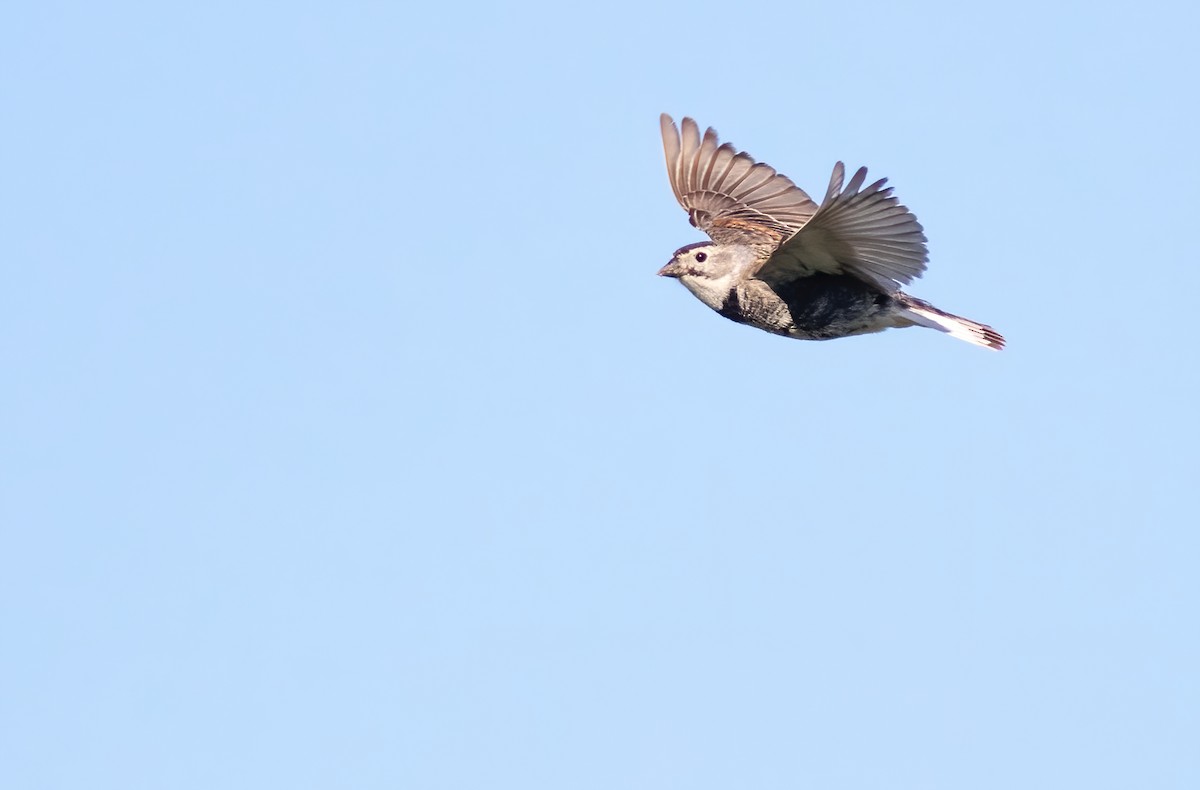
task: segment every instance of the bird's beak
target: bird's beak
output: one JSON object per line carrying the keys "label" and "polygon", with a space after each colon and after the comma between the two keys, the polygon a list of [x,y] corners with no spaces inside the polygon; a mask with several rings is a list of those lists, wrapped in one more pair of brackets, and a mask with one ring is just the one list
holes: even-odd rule
{"label": "bird's beak", "polygon": [[678,277],[683,273],[682,268],[674,258],[669,263],[660,269],[657,273],[658,276],[679,278]]}

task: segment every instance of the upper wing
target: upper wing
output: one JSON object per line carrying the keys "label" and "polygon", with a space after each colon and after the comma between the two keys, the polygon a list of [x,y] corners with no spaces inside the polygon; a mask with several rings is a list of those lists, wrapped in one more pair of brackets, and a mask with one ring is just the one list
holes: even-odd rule
{"label": "upper wing", "polygon": [[893,196],[891,188],[882,188],[887,179],[882,179],[862,189],[867,168],[860,168],[843,191],[844,165],[839,161],[834,169],[826,197],[817,212],[767,260],[754,276],[771,284],[779,284],[818,272],[852,275],[890,294],[920,276],[926,268],[928,253],[923,228],[912,213]]}
{"label": "upper wing", "polygon": [[692,224],[702,230],[719,243],[757,241],[775,244],[796,233],[818,211],[815,202],[789,179],[765,164],[759,163],[745,153],[739,153],[731,144],[718,145],[716,132],[709,127],[701,140],[697,123],[692,118],[683,118],[681,135],[670,116],[663,114],[660,119],[668,173],[675,196],[688,213]]}

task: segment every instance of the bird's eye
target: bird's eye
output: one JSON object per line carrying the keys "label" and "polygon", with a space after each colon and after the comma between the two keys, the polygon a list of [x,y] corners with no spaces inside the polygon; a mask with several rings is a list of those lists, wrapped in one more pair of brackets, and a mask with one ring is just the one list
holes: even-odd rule
{"label": "bird's eye", "polygon": [[697,252],[695,255],[695,261],[702,263],[706,261],[707,257],[706,253],[702,252]]}

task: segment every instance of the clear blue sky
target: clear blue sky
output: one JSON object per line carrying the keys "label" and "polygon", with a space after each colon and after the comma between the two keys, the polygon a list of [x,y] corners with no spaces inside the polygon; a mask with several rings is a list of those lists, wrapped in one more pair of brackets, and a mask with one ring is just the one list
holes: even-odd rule
{"label": "clear blue sky", "polygon": [[[1132,4],[714,3],[485,6],[405,3],[9,4],[0,14],[0,448],[0,785],[9,788],[547,788],[974,788],[1200,788],[1200,557],[1197,330],[1200,133],[1195,3]],[[999,355],[920,329],[817,344],[780,339],[722,320],[657,271],[676,247],[700,239],[668,190],[658,131],[659,112],[692,115],[820,196],[836,159],[888,177],[930,235],[931,267],[912,293],[1002,330],[1010,348]]]}

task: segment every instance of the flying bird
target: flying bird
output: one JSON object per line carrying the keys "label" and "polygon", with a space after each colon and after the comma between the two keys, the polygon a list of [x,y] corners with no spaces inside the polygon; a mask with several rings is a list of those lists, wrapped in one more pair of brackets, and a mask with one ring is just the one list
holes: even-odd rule
{"label": "flying bird", "polygon": [[682,246],[657,274],[678,279],[699,300],[726,318],[783,336],[809,340],[826,340],[908,326],[930,327],[976,345],[998,350],[1004,347],[1004,338],[992,328],[939,309],[899,290],[924,272],[928,258],[925,234],[915,216],[894,197],[884,178],[864,187],[867,171],[863,166],[846,185],[844,163],[835,164],[825,199],[819,206],[787,177],[728,144],[720,144],[712,127],[701,136],[695,120],[684,117],[681,133],[669,115],[660,118],[668,175],[674,194],[694,225],[712,240]]}

